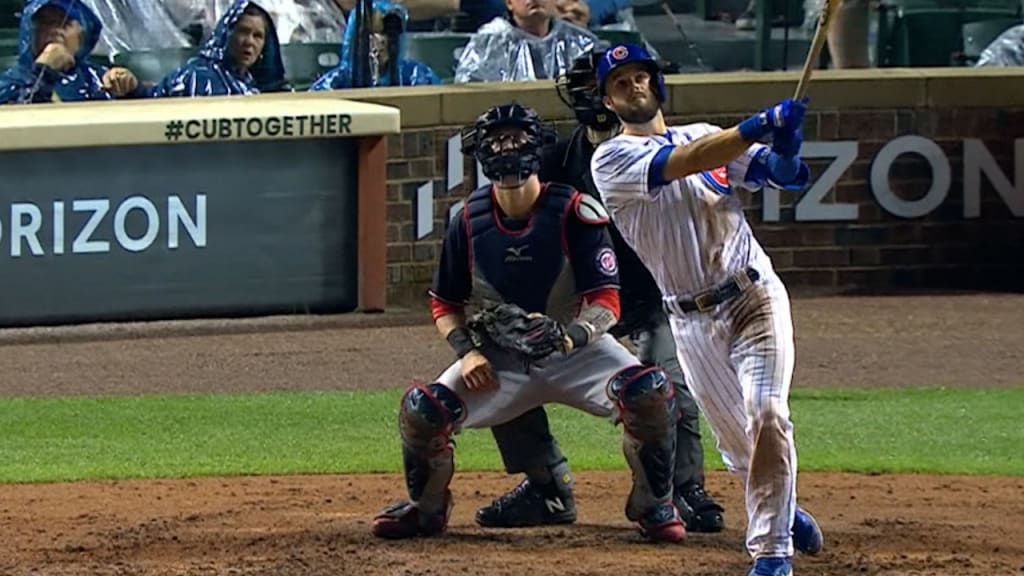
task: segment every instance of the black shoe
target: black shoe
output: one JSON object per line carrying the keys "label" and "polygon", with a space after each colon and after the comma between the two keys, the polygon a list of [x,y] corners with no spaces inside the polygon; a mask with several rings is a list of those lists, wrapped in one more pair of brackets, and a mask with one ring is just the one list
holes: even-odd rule
{"label": "black shoe", "polygon": [[693,532],[715,533],[724,529],[725,524],[723,514],[725,509],[705,492],[702,486],[696,485],[690,485],[676,488],[673,499],[679,511],[687,530]]}
{"label": "black shoe", "polygon": [[553,483],[548,495],[531,483],[529,479],[525,479],[516,487],[487,506],[478,510],[475,518],[478,525],[485,527],[523,527],[549,525],[572,524],[576,519],[576,512],[572,492],[567,490],[561,490]]}

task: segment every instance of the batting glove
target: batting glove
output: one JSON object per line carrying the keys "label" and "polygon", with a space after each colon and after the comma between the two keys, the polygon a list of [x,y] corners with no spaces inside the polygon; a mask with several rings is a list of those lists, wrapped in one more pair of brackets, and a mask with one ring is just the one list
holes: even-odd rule
{"label": "batting glove", "polygon": [[787,99],[744,120],[737,126],[741,135],[745,140],[756,141],[763,139],[779,129],[796,129],[800,127],[806,112],[808,99],[806,97],[800,100]]}
{"label": "batting glove", "polygon": [[774,130],[772,134],[772,141],[771,150],[780,156],[793,157],[798,156],[803,142],[802,129],[798,127],[794,129],[785,128]]}

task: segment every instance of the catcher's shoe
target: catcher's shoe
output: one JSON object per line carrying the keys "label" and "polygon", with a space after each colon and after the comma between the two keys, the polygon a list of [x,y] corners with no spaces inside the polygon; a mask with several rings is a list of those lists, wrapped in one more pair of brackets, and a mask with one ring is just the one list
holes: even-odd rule
{"label": "catcher's shoe", "polygon": [[550,525],[573,524],[577,517],[572,491],[567,489],[560,489],[557,482],[553,482],[550,490],[543,490],[535,485],[528,479],[524,479],[521,483],[507,493],[496,499],[489,505],[478,510],[475,518],[478,525],[485,527],[524,527]]}
{"label": "catcher's shoe", "polygon": [[760,558],[755,561],[754,565],[747,576],[792,576],[793,572],[791,562],[789,558]]}
{"label": "catcher's shoe", "polygon": [[812,555],[818,554],[823,548],[823,535],[814,517],[802,509],[798,507],[796,511],[792,530],[793,544],[795,549],[800,552],[805,554]]}
{"label": "catcher's shoe", "polygon": [[373,519],[372,532],[375,536],[388,539],[403,539],[421,536],[437,536],[445,531],[453,504],[450,490],[445,494],[445,504],[440,513],[436,514],[425,514],[413,503],[409,501],[401,501],[388,507],[380,514]]}
{"label": "catcher's shoe", "polygon": [[676,543],[685,540],[686,530],[674,504],[660,504],[648,511],[637,523],[640,533],[647,539],[653,542],[667,542]]}
{"label": "catcher's shoe", "polygon": [[714,500],[711,496],[707,494],[702,486],[695,484],[691,484],[686,486],[678,487],[674,490],[673,500],[685,525],[687,531],[692,532],[717,533],[724,529],[725,522],[723,516],[724,508]]}

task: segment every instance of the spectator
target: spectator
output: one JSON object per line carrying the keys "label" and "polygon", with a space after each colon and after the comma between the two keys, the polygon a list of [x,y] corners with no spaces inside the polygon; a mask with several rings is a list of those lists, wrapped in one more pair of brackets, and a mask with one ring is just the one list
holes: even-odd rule
{"label": "spectator", "polygon": [[213,33],[199,52],[182,67],[166,76],[154,89],[154,97],[248,94],[291,90],[287,83],[277,35],[273,21],[269,14],[252,0],[234,0],[233,4],[219,21]]}
{"label": "spectator", "polygon": [[991,67],[1024,66],[1024,25],[1019,25],[1006,30],[984,49],[975,65],[977,67]]}
{"label": "spectator", "polygon": [[107,100],[117,98],[146,96],[146,91],[131,72],[121,67],[108,68],[91,64],[88,59],[102,32],[102,25],[93,11],[76,0],[33,0],[26,5],[21,17],[19,35],[19,51],[17,64],[0,75],[0,103],[39,103],[57,101]]}
{"label": "spectator", "polygon": [[186,48],[192,45],[191,40],[168,11],[162,2],[151,0],[80,0],[87,6],[92,9],[104,26],[95,53],[113,56],[119,53],[177,47]]}
{"label": "spectator", "polygon": [[568,70],[574,60],[591,49],[598,39],[592,32],[555,16],[556,11],[555,0],[507,0],[508,16],[496,18],[483,26],[474,34],[461,54],[456,67],[455,83],[488,81],[517,81],[555,78]]}
{"label": "spectator", "polygon": [[[262,0],[260,6],[269,14],[274,23],[279,43],[340,43],[344,34],[346,12],[356,0]],[[205,38],[211,34],[219,18],[234,5],[234,0],[161,0],[165,8],[180,29],[190,31],[194,37]],[[147,3],[155,0],[132,0]]]}
{"label": "spectator", "polygon": [[[402,86],[440,84],[441,80],[427,65],[405,58],[406,46],[405,26],[408,21],[408,14],[403,5],[384,0],[374,0],[373,5],[373,27],[370,46],[370,86]],[[352,52],[356,39],[356,11],[349,13],[349,20],[344,41],[341,47],[339,65],[325,73],[310,87],[310,91],[318,91],[349,88],[353,88],[352,59]],[[387,33],[388,28],[385,24],[386,18],[398,18],[401,23],[400,29],[396,30],[393,36]],[[397,68],[391,66],[391,62],[397,62]],[[398,82],[393,78],[397,72]]]}

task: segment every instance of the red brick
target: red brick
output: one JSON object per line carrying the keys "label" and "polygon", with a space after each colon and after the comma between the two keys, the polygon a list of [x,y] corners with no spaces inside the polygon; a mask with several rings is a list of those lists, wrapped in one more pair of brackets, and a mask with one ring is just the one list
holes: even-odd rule
{"label": "red brick", "polygon": [[820,226],[802,225],[800,228],[800,246],[817,245],[834,245],[835,241],[835,234],[832,226]]}
{"label": "red brick", "polygon": [[835,200],[840,203],[859,203],[867,201],[874,202],[874,198],[866,182],[855,183],[851,182],[841,182],[836,185],[834,196]]}
{"label": "red brick", "polygon": [[819,114],[818,129],[818,139],[826,141],[832,141],[839,140],[839,135],[840,114],[828,112],[828,113],[823,112]]}
{"label": "red brick", "polygon": [[754,231],[756,237],[761,244],[766,247],[793,247],[799,245],[800,231],[790,227],[784,227],[764,225],[755,228]]}
{"label": "red brick", "polygon": [[388,160],[386,167],[386,177],[388,181],[397,181],[407,179],[409,176],[409,166],[407,161],[401,159],[397,160]]}
{"label": "red brick", "polygon": [[387,244],[387,259],[388,263],[402,263],[409,262],[412,258],[412,252],[411,245],[404,243]]}
{"label": "red brick", "polygon": [[871,266],[880,264],[880,252],[878,248],[868,247],[856,247],[850,249],[850,264],[856,266]]}
{"label": "red brick", "polygon": [[400,241],[401,233],[401,224],[394,222],[389,222],[386,226],[386,241],[388,244],[395,243]]}
{"label": "red brick", "polygon": [[435,248],[432,244],[424,243],[417,243],[413,245],[412,256],[412,260],[416,262],[424,262],[424,261],[433,263],[435,259]]}
{"label": "red brick", "polygon": [[793,268],[793,251],[788,249],[765,249],[772,262],[773,268],[778,269],[789,268]]}
{"label": "red brick", "polygon": [[915,246],[885,247],[880,248],[880,258],[882,263],[887,266],[924,264],[929,261],[929,247],[924,245],[919,245]]}
{"label": "red brick", "polygon": [[402,138],[401,134],[392,134],[387,136],[386,141],[387,150],[389,158],[403,158]]}
{"label": "red brick", "polygon": [[412,221],[413,215],[412,205],[407,202],[401,202],[397,203],[387,203],[387,220],[390,222],[394,222],[403,223]]}
{"label": "red brick", "polygon": [[849,250],[844,248],[813,248],[811,249],[797,249],[793,251],[793,262],[795,267],[800,268],[819,268],[845,266],[849,264]]}
{"label": "red brick", "polygon": [[778,274],[787,285],[795,287],[800,286],[810,286],[819,287],[836,285],[836,271],[832,269],[801,269],[791,268],[778,270]]}
{"label": "red brick", "polygon": [[837,285],[841,287],[871,288],[876,289],[883,288],[887,288],[891,285],[892,275],[892,271],[884,268],[849,268],[837,270]]}
{"label": "red brick", "polygon": [[855,140],[866,141],[891,139],[895,133],[896,123],[895,113],[891,111],[861,111],[857,112],[844,112],[840,114],[841,121],[838,127],[838,140]]}

